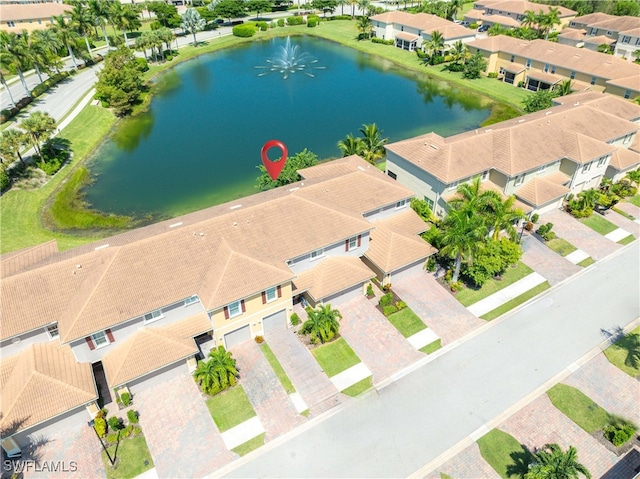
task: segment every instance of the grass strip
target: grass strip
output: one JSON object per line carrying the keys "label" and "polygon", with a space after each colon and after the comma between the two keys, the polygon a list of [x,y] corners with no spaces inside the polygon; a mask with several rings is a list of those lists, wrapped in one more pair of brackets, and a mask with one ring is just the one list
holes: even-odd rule
{"label": "grass strip", "polygon": [[533,270],[521,262],[518,262],[515,267],[510,267],[502,276],[502,280],[492,279],[486,282],[481,288],[477,289],[472,287],[468,287],[460,291],[456,295],[456,299],[465,306],[469,306],[512,284],[533,272]]}
{"label": "grass strip", "polygon": [[361,362],[357,355],[348,344],[344,338],[340,338],[332,342],[323,345],[311,350],[312,354],[320,365],[328,377],[332,377],[340,373]]}
{"label": "grass strip", "polygon": [[407,338],[427,328],[423,321],[408,307],[403,309],[388,316],[387,318],[405,338]]}
{"label": "grass strip", "polygon": [[626,245],[634,241],[635,239],[635,237],[631,234],[626,237],[618,241],[617,243],[622,245]]}
{"label": "grass strip", "polygon": [[440,349],[442,347],[441,340],[440,338],[435,341],[419,349],[422,352],[426,354],[431,354],[436,351]]}
{"label": "grass strip", "polygon": [[601,407],[578,389],[564,384],[557,384],[546,392],[554,406],[589,434],[593,433],[604,428],[609,423],[607,411]]}
{"label": "grass strip", "polygon": [[561,238],[556,238],[549,241],[545,242],[546,246],[547,246],[554,251],[564,257],[573,252],[577,250],[577,247],[576,247],[567,241]]}
{"label": "grass strip", "polygon": [[640,361],[636,360],[639,353],[637,343],[632,335],[640,336],[640,326],[638,326],[616,342],[604,350],[604,354],[611,363],[629,375],[635,378],[640,377]]}
{"label": "grass strip", "polygon": [[351,397],[355,397],[367,391],[372,388],[372,377],[370,376],[356,383],[341,392]]}
{"label": "grass strip", "polygon": [[605,235],[619,228],[598,214],[593,214],[587,218],[583,218],[579,219],[580,222],[602,235]]}
{"label": "grass strip", "polygon": [[206,404],[212,417],[220,432],[226,431],[256,416],[256,414],[244,390],[241,385],[237,386],[222,392],[206,400]]}
{"label": "grass strip", "polygon": [[265,432],[248,441],[231,450],[240,456],[243,456],[264,445]]}
{"label": "grass strip", "polygon": [[110,462],[104,450],[102,452],[102,458],[106,474],[108,479],[131,479],[154,467],[154,464],[145,439],[143,436],[138,436],[121,440],[119,444],[115,444],[107,448],[111,457],[117,458],[116,468],[112,467]]}
{"label": "grass strip", "polygon": [[525,452],[523,447],[514,437],[507,433],[497,429],[493,429],[483,436],[477,442],[482,456],[489,465],[504,479],[508,479],[512,477],[520,477],[520,475],[514,473],[510,470],[514,463],[512,455],[521,454]]}
{"label": "grass strip", "polygon": [[613,207],[612,210],[617,213],[633,221],[635,220],[635,217],[632,215],[626,212],[615,207]]}
{"label": "grass strip", "polygon": [[640,194],[635,195],[635,196],[627,198],[626,201],[638,207],[640,207]]}
{"label": "grass strip", "polygon": [[592,257],[588,257],[576,264],[579,266],[584,267],[582,268],[587,267],[595,263],[595,261]]}
{"label": "grass strip", "polygon": [[481,316],[481,319],[489,321],[494,319],[513,309],[546,290],[550,288],[549,282],[545,281],[526,292],[507,302],[495,309]]}
{"label": "grass strip", "polygon": [[287,394],[291,394],[296,391],[294,387],[280,363],[266,342],[263,342],[260,347],[267,360],[276,374]]}

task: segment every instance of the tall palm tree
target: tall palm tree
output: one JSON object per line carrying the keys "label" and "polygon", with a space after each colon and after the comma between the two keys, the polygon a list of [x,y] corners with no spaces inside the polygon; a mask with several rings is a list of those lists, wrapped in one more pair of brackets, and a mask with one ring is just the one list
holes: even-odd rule
{"label": "tall palm tree", "polygon": [[9,164],[17,159],[24,165],[24,161],[21,155],[20,151],[25,142],[25,134],[17,129],[13,128],[8,128],[1,133],[0,140],[0,154],[2,157],[7,159]]}
{"label": "tall palm tree", "polygon": [[35,30],[31,35],[34,47],[43,62],[41,66],[48,72],[51,73],[51,67],[54,66],[58,72],[61,61],[58,52],[64,45],[54,31],[50,29],[44,29],[40,30]]}
{"label": "tall palm tree", "polygon": [[635,184],[637,188],[638,187],[640,186],[640,168],[638,168],[638,169],[630,171],[629,171],[625,174],[625,178],[629,180],[632,184]]}
{"label": "tall palm tree", "polygon": [[543,23],[545,31],[545,40],[548,40],[549,34],[552,29],[557,25],[561,24],[559,8],[555,7],[550,7],[548,13],[543,16]]}
{"label": "tall palm tree", "polygon": [[56,34],[62,43],[66,46],[75,68],[77,69],[78,67],[73,51],[72,46],[78,38],[78,35],[73,26],[63,15],[62,15],[52,17],[52,22],[49,26]]}
{"label": "tall palm tree", "polygon": [[55,121],[47,112],[37,111],[32,113],[18,125],[21,129],[25,131],[29,138],[32,145],[38,156],[41,156],[41,150],[40,145],[48,139],[55,130]]}
{"label": "tall palm tree", "polygon": [[216,394],[228,388],[237,384],[237,378],[239,374],[236,365],[236,360],[232,358],[231,352],[225,350],[223,346],[220,346],[216,349],[212,349],[209,353],[207,361],[199,361],[197,366],[193,374],[195,380],[202,388],[205,393],[212,395]]}
{"label": "tall palm tree", "polygon": [[128,43],[127,30],[137,30],[141,25],[138,9],[130,5],[124,5],[119,1],[117,2],[112,2],[109,11],[109,19],[114,29],[114,34],[116,26],[122,31],[125,45]]}
{"label": "tall palm tree", "polygon": [[490,190],[482,190],[481,177],[475,177],[471,183],[462,183],[457,188],[456,196],[448,201],[449,206],[455,209],[468,211],[471,214],[476,214],[484,218],[491,206],[496,200],[496,195]]}
{"label": "tall palm tree", "polygon": [[588,479],[592,476],[585,466],[578,462],[577,451],[575,447],[570,446],[566,452],[557,444],[546,444],[543,448],[535,453],[533,462],[529,465],[529,470],[524,477],[527,479],[578,479],[581,475]]}
{"label": "tall palm tree", "polygon": [[344,6],[346,6],[350,4],[351,3],[350,0],[337,0],[337,5],[341,7],[341,15],[344,15]]}
{"label": "tall palm tree", "polygon": [[74,5],[70,14],[72,23],[76,27],[78,31],[84,38],[86,47],[90,58],[93,58],[91,49],[88,37],[95,22],[95,20],[89,8],[85,5],[77,1]]}
{"label": "tall palm tree", "polygon": [[31,95],[23,74],[23,68],[28,68],[28,63],[30,55],[29,49],[23,37],[14,33],[9,33],[4,31],[0,31],[0,63],[6,67],[13,67],[17,72],[25,92],[26,96],[30,97]]}
{"label": "tall palm tree", "polygon": [[436,30],[431,33],[431,39],[428,44],[428,49],[431,54],[432,59],[435,56],[441,54],[444,49],[445,45],[444,36],[438,31]]}
{"label": "tall palm tree", "polygon": [[372,124],[363,124],[363,127],[359,131],[363,134],[361,151],[360,153],[367,162],[374,164],[376,160],[385,157],[385,150],[384,146],[388,141],[388,139],[382,137],[382,131],[378,129],[377,125],[374,123]]}
{"label": "tall palm tree", "polygon": [[452,279],[453,283],[458,282],[462,261],[472,262],[474,256],[482,247],[484,239],[487,233],[487,228],[483,219],[478,215],[470,214],[467,210],[459,209],[455,209],[450,211],[446,218],[442,221],[443,231],[440,239],[442,246],[441,253],[450,257],[455,258],[455,267]]}
{"label": "tall palm tree", "polygon": [[356,24],[359,34],[358,39],[369,39],[370,37],[372,27],[370,19],[366,16],[362,15],[364,16],[359,17]]}
{"label": "tall palm tree", "polygon": [[315,344],[319,342],[324,343],[329,341],[335,337],[339,330],[339,320],[343,318],[341,314],[337,309],[332,309],[330,304],[320,305],[316,310],[309,308],[305,309],[309,318],[302,326],[300,330],[301,334],[309,334],[310,341]]}
{"label": "tall palm tree", "polygon": [[370,4],[370,0],[356,0],[356,4],[360,10],[361,14],[361,16],[366,16],[366,11]]}
{"label": "tall palm tree", "polygon": [[40,66],[46,65],[48,55],[47,52],[39,48],[38,37],[29,32],[24,30],[21,35],[27,46],[28,56],[27,55],[28,60],[34,67],[40,83],[44,82],[42,75]]}
{"label": "tall palm tree", "polygon": [[468,48],[460,39],[453,44],[452,48],[449,52],[451,55],[454,62],[458,63],[465,60],[467,56],[468,52]]}
{"label": "tall palm tree", "polygon": [[88,6],[91,13],[94,18],[94,23],[100,26],[103,33],[107,47],[110,48],[110,44],[106,30],[106,24],[109,19],[109,5],[106,0],[88,0]]}
{"label": "tall palm tree", "polygon": [[523,17],[521,21],[521,25],[525,27],[537,27],[539,18],[537,14],[534,11],[530,10],[526,10]]}
{"label": "tall palm tree", "polygon": [[343,157],[361,153],[362,145],[362,139],[354,137],[350,132],[344,139],[339,141],[337,145],[341,151]]}
{"label": "tall palm tree", "polygon": [[[155,31],[156,35],[166,46],[166,50],[169,50],[171,53],[171,44],[175,37],[175,35],[171,29],[166,27],[163,27]],[[164,50],[163,52],[163,58],[164,56]]]}
{"label": "tall palm tree", "polygon": [[206,25],[206,20],[204,20],[198,12],[198,11],[190,7],[182,16],[182,22],[181,27],[186,31],[193,35],[193,47],[197,46],[196,33],[204,29]]}
{"label": "tall palm tree", "polygon": [[524,219],[526,214],[519,208],[514,208],[516,197],[512,195],[503,201],[498,192],[490,192],[494,194],[494,201],[487,203],[488,215],[488,224],[493,230],[492,238],[498,241],[501,230],[504,230],[512,241],[515,241],[517,237],[517,232],[514,226],[516,222]]}
{"label": "tall palm tree", "polygon": [[9,88],[3,73],[0,70],[0,82],[3,86],[8,94],[10,102],[13,107],[16,107],[16,104],[13,98],[13,96]]}
{"label": "tall palm tree", "polygon": [[456,19],[458,11],[462,8],[463,4],[463,0],[449,0],[446,4],[445,9],[447,19],[452,21]]}

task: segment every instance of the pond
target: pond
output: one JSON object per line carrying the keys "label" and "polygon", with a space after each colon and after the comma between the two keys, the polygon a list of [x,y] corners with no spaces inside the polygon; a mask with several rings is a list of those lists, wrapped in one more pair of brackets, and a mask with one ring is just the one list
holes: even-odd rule
{"label": "pond", "polygon": [[179,65],[163,74],[156,83],[154,96],[148,112],[120,122],[116,130],[100,147],[88,164],[96,181],[85,189],[86,199],[94,208],[106,212],[158,219],[176,216],[254,193],[262,144],[271,139],[282,140],[292,155],[306,148],[322,159],[340,157],[337,142],[350,133],[358,136],[363,124],[376,123],[391,142],[434,131],[445,136],[475,128],[490,115],[490,101],[472,92],[461,92],[442,82],[432,82],[383,60],[325,40],[302,36],[291,39],[300,70],[286,75],[272,68],[286,44],[286,38],[278,38],[205,55]]}

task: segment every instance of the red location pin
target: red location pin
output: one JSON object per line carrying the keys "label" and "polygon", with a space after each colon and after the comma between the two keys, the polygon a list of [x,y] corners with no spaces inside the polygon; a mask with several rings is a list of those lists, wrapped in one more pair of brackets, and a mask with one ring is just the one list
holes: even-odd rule
{"label": "red location pin", "polygon": [[[280,140],[270,140],[264,144],[261,150],[261,159],[270,177],[275,181],[278,177],[284,167],[287,160],[287,148]],[[282,152],[282,156],[280,160],[275,161],[271,161],[267,155],[268,150],[273,147],[278,147]]]}

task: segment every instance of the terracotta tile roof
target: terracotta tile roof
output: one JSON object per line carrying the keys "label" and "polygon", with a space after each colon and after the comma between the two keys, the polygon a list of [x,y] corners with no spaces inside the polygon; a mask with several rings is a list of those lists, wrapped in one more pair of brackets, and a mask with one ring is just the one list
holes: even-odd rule
{"label": "terracotta tile roof", "polygon": [[638,17],[628,16],[619,16],[609,15],[609,18],[594,22],[589,23],[589,27],[595,27],[599,29],[604,30],[619,32],[626,30],[638,28],[640,25],[640,20]]}
{"label": "terracotta tile roof", "polygon": [[553,200],[561,197],[567,194],[570,190],[568,187],[560,185],[553,181],[551,181],[545,177],[535,177],[521,186],[515,193],[516,197],[534,206],[541,206]]}
{"label": "terracotta tile roof", "polygon": [[605,44],[609,45],[615,42],[616,40],[608,37],[604,35],[598,35],[600,36],[585,37],[584,41],[586,45],[587,44],[593,44],[598,45]]}
{"label": "terracotta tile roof", "polygon": [[[435,31],[439,31],[445,40],[464,37],[475,36],[475,32],[453,22],[434,15],[424,13],[412,14],[400,11],[391,11],[369,17],[372,21],[376,21],[387,24],[393,23],[399,25],[407,26],[421,31],[429,35]],[[405,35],[406,32],[395,35],[401,38],[400,35]],[[412,40],[415,38],[404,38],[408,40]]]}
{"label": "terracotta tile roof", "polygon": [[69,346],[61,345],[58,340],[46,343],[34,344],[16,355],[0,360],[0,384],[2,403],[2,417],[0,421],[0,428],[5,434],[24,429],[88,403],[98,398],[90,364],[77,362]]}
{"label": "terracotta tile roof", "polygon": [[505,12],[523,14],[528,10],[534,11],[536,13],[541,11],[544,13],[548,13],[551,6],[555,6],[558,8],[561,18],[575,15],[576,12],[565,7],[554,5],[548,5],[536,3],[525,0],[487,0],[485,1],[475,2],[485,8],[490,8],[494,10],[501,10]]}
{"label": "terracotta tile roof", "polygon": [[57,240],[52,240],[47,242],[2,256],[0,264],[0,277],[5,278],[29,268],[29,267],[42,261],[58,252]]}
{"label": "terracotta tile roof", "polygon": [[37,20],[47,20],[54,16],[60,15],[71,10],[71,6],[58,3],[46,2],[48,3],[40,3],[32,4],[28,3],[10,4],[6,4],[0,5],[0,17],[3,23],[10,21]]}
{"label": "terracotta tile roof", "polygon": [[582,40],[585,38],[586,30],[582,29],[566,28],[561,31],[561,33],[557,36],[560,38],[565,38],[578,40]]}
{"label": "terracotta tile roof", "polygon": [[630,168],[640,166],[640,153],[626,148],[618,147],[611,157],[609,164],[614,168],[620,171],[626,170]]}
{"label": "terracotta tile roof", "polygon": [[543,176],[544,179],[558,185],[566,185],[571,179],[571,177],[567,175],[560,171],[556,171],[547,175]]}
{"label": "terracotta tile roof", "polygon": [[589,14],[585,15],[576,17],[571,21],[581,24],[588,25],[611,19],[614,16],[601,12],[596,12]]}
{"label": "terracotta tile roof", "polygon": [[633,28],[619,32],[619,35],[629,36],[640,37],[640,27],[636,27],[638,28]]}
{"label": "terracotta tile roof", "polygon": [[531,78],[542,81],[549,84],[554,85],[562,81],[562,77],[534,69],[530,69],[527,75]]}
{"label": "terracotta tile roof", "polygon": [[500,15],[495,14],[493,15],[486,15],[480,18],[484,22],[496,23],[503,26],[508,27],[519,27],[522,25],[518,21],[511,17]]}
{"label": "terracotta tile roof", "polygon": [[611,79],[606,82],[608,84],[617,86],[627,88],[636,92],[640,92],[640,75],[633,75],[629,77]]}
{"label": "terracotta tile roof", "polygon": [[402,40],[409,41],[416,41],[420,38],[418,35],[407,33],[409,32],[400,32],[395,34],[395,37]]}
{"label": "terracotta tile roof", "polygon": [[465,19],[469,19],[480,20],[484,18],[484,11],[482,10],[471,9],[463,15]]}
{"label": "terracotta tile roof", "polygon": [[318,301],[369,280],[375,275],[358,257],[338,256],[333,256],[319,260],[318,264],[306,270],[298,275],[294,282],[296,293],[306,291],[311,295],[314,300]]}
{"label": "terracotta tile roof", "polygon": [[629,150],[632,150],[636,152],[640,153],[640,135],[637,134],[634,139],[632,143],[629,146]]}
{"label": "terracotta tile roof", "polygon": [[558,104],[571,104],[577,106],[581,104],[586,104],[591,107],[629,121],[635,121],[640,119],[640,106],[622,98],[615,96],[598,92],[584,92],[580,93],[573,93],[569,95],[555,98],[554,102]]}
{"label": "terracotta tile roof", "polygon": [[315,178],[326,179],[338,177],[358,170],[359,166],[361,171],[375,169],[375,167],[369,164],[357,155],[351,155],[343,158],[327,161],[308,168],[298,170],[298,172],[302,178],[306,180]]}
{"label": "terracotta tile roof", "polygon": [[[422,233],[429,229],[429,225],[420,218],[411,208],[407,207],[404,211],[384,219],[383,224],[394,231],[395,231],[411,235],[417,235]],[[378,222],[373,225],[378,225],[381,223]]]}

